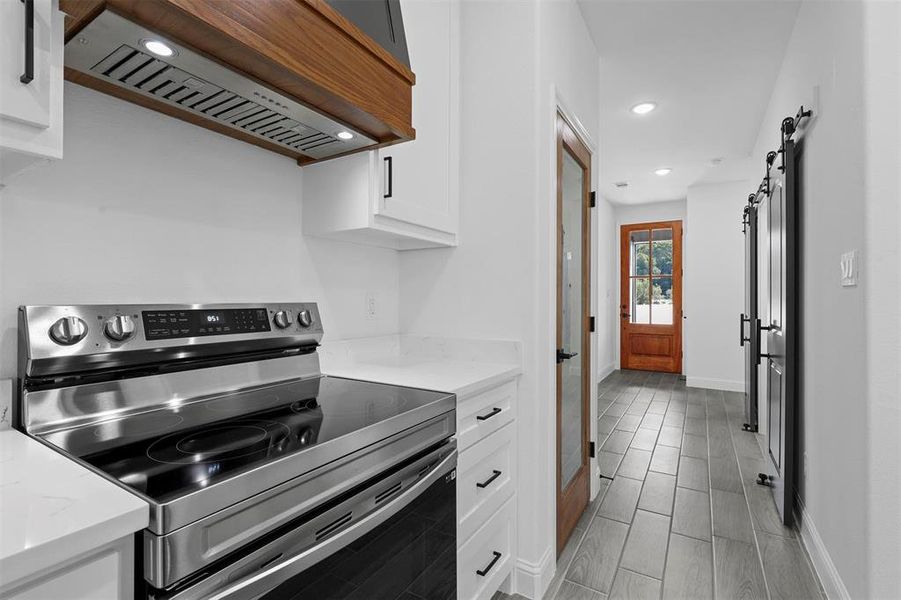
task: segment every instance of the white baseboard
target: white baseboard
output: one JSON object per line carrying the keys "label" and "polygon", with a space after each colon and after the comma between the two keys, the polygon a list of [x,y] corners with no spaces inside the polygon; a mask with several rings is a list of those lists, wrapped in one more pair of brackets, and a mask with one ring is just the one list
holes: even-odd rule
{"label": "white baseboard", "polygon": [[552,548],[548,547],[537,564],[517,558],[514,569],[514,591],[518,594],[534,600],[540,600],[549,586],[554,574],[554,553]]}
{"label": "white baseboard", "polygon": [[608,363],[609,364],[599,368],[598,375],[598,382],[603,381],[603,379],[610,375],[615,369],[615,362]]}
{"label": "white baseboard", "polygon": [[797,499],[796,521],[800,532],[801,540],[810,558],[814,568],[823,586],[826,597],[830,600],[850,600],[851,598],[810,516],[805,510],[801,500]]}
{"label": "white baseboard", "polygon": [[705,378],[686,376],[686,387],[703,388],[735,392],[740,392],[744,391],[744,381],[729,380],[710,378]]}

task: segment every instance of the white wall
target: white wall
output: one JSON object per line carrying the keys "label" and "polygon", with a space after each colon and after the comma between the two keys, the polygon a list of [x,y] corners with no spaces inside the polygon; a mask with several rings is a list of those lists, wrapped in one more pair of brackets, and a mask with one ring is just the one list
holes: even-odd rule
{"label": "white wall", "polygon": [[618,225],[671,220],[685,220],[687,214],[686,199],[663,202],[653,202],[637,204],[613,204],[614,213]]}
{"label": "white wall", "polygon": [[[800,104],[813,107],[814,117],[797,137],[804,138],[801,203],[802,235],[801,427],[800,496],[804,502],[807,530],[808,548],[830,596],[899,598],[897,565],[901,563],[901,547],[898,478],[901,462],[898,450],[898,229],[898,42],[899,20],[896,2],[805,2],[801,8],[753,155],[759,157],[778,147],[780,120],[795,114]],[[852,249],[861,251],[860,286],[840,287],[840,254]]]}
{"label": "white wall", "polygon": [[[65,159],[27,172],[9,181],[0,194],[0,377],[14,377],[16,365],[17,305],[38,303],[199,302],[301,300],[320,302],[327,339],[398,332],[398,259],[395,252],[301,237],[301,170],[289,159],[69,83],[65,87]],[[365,317],[365,293],[375,294],[380,317],[372,321]]]}
{"label": "white wall", "polygon": [[901,239],[901,169],[901,59],[901,4],[894,2],[869,2],[864,7],[865,46],[864,51],[864,85],[866,125],[866,149],[864,222],[866,242],[863,249],[866,270],[862,273],[866,307],[867,357],[867,431],[869,463],[867,553],[869,557],[869,592],[872,598],[901,598],[901,577],[897,571],[901,561],[901,408],[901,355],[901,304],[897,300],[901,291],[900,249]]}
{"label": "white wall", "polygon": [[520,384],[517,423],[521,465],[530,465],[519,471],[516,584],[518,593],[539,598],[549,583],[555,569],[555,520],[554,365],[555,281],[554,256],[556,191],[553,178],[555,91],[593,138],[597,140],[598,82],[597,53],[574,2],[499,1],[463,2],[461,20],[462,125],[461,130],[461,246],[455,249],[406,252],[401,257],[401,332],[408,333],[522,340],[524,371]]}
{"label": "white wall", "polygon": [[688,386],[737,391],[743,390],[744,371],[741,348],[734,333],[737,329],[736,321],[743,308],[744,272],[744,240],[741,228],[741,214],[749,193],[757,186],[749,181],[698,185],[688,187],[687,220],[691,230],[690,241],[684,250],[683,310],[686,317],[683,321],[683,330],[685,354],[689,359],[684,368]]}
{"label": "white wall", "polygon": [[617,260],[618,252],[618,229],[615,213],[615,206],[606,199],[599,196],[596,217],[598,232],[596,239],[598,244],[597,269],[598,292],[597,320],[597,359],[598,376],[601,380],[619,366],[617,345],[619,324],[618,301],[619,269]]}

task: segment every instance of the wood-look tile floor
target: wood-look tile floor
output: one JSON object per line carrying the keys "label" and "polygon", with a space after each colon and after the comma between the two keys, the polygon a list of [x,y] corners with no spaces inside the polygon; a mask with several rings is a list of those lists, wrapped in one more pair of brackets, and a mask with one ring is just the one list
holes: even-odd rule
{"label": "wood-look tile floor", "polygon": [[781,526],[770,491],[754,483],[763,463],[763,456],[754,434],[742,431],[744,397],[736,393],[690,388],[675,375],[632,371],[615,371],[599,385],[598,459],[603,477],[601,492],[587,509],[558,562],[557,573],[544,600],[662,599],[784,599],[801,600],[826,598],[795,531]]}

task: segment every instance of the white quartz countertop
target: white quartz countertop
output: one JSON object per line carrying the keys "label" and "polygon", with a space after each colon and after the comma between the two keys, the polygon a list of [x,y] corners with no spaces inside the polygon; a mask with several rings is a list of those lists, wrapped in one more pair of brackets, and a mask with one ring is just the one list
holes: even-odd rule
{"label": "white quartz countertop", "polygon": [[16,430],[2,430],[0,434],[0,588],[145,528],[149,520],[149,508],[146,502],[43,444]]}
{"label": "white quartz countertop", "polygon": [[522,372],[520,343],[513,341],[480,340],[398,335],[324,342],[319,352],[323,374],[329,375],[454,393],[461,397],[473,394],[518,376]]}
{"label": "white quartz countertop", "polygon": [[453,393],[463,396],[479,392],[518,375],[521,371],[520,366],[512,364],[468,362],[443,359],[418,359],[410,357],[403,357],[395,360],[375,362],[359,362],[348,364],[327,366],[323,368],[325,374],[337,377],[343,377]]}

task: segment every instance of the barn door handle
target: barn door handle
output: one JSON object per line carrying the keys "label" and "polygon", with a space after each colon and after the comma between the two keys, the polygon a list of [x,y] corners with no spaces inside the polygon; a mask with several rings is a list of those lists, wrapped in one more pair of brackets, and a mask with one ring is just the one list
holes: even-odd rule
{"label": "barn door handle", "polygon": [[20,0],[25,3],[24,22],[25,63],[23,75],[20,76],[20,82],[27,85],[33,80],[34,76],[34,0]]}
{"label": "barn door handle", "polygon": [[745,342],[750,342],[752,338],[744,338],[744,325],[747,321],[747,323],[751,324],[751,319],[747,316],[742,313],[740,316],[740,346],[743,347]]}

